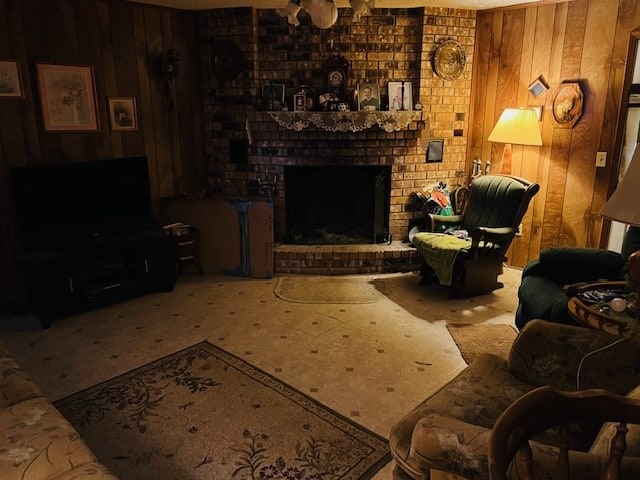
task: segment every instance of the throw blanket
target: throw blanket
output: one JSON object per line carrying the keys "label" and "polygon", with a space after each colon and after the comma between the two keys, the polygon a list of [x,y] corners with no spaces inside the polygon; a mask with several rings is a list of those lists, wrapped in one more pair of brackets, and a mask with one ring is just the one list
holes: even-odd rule
{"label": "throw blanket", "polygon": [[450,286],[452,279],[454,262],[459,252],[471,246],[471,240],[466,240],[450,235],[435,233],[422,232],[416,234],[413,238],[412,242],[418,251],[425,259],[428,265],[432,267],[441,285]]}

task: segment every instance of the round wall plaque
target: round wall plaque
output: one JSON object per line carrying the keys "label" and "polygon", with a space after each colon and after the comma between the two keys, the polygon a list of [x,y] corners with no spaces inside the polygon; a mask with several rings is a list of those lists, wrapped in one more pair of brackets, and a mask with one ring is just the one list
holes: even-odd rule
{"label": "round wall plaque", "polygon": [[213,46],[210,60],[216,78],[221,81],[228,81],[233,80],[238,77],[244,67],[244,61],[242,52],[235,42],[228,40],[221,40]]}
{"label": "round wall plaque", "polygon": [[466,61],[466,55],[462,46],[456,40],[446,40],[439,45],[434,52],[433,61],[433,67],[436,74],[441,78],[445,80],[454,80],[463,72]]}

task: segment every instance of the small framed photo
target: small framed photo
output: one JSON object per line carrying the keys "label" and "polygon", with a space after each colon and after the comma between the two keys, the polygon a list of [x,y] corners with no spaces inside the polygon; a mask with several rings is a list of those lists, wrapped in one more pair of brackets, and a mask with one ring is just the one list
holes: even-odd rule
{"label": "small framed photo", "polygon": [[138,128],[137,124],[136,101],[134,97],[109,97],[108,100],[109,115],[112,131],[136,131]]}
{"label": "small framed photo", "polygon": [[0,60],[0,98],[17,99],[21,99],[25,97],[20,68],[20,66],[17,60]]}
{"label": "small framed photo", "polygon": [[299,94],[295,94],[293,95],[293,99],[294,103],[293,108],[294,111],[306,111],[307,104],[306,100],[306,96],[303,92]]}
{"label": "small framed photo", "polygon": [[427,151],[426,162],[430,163],[443,162],[443,153],[444,139],[435,139],[433,140],[429,140]]}
{"label": "small framed photo", "polygon": [[96,108],[96,101],[93,70],[93,66],[36,63],[37,79],[40,96],[43,119],[43,127],[45,132],[84,132],[99,131],[99,126]]}
{"label": "small framed photo", "polygon": [[548,88],[541,75],[534,82],[529,85],[528,89],[534,97],[538,97],[546,91]]}
{"label": "small framed photo", "polygon": [[389,110],[393,111],[412,110],[413,99],[411,82],[405,81],[390,81],[388,85]]}
{"label": "small framed photo", "polygon": [[263,101],[265,106],[267,110],[278,111],[282,109],[285,104],[284,100],[285,94],[285,84],[266,84],[262,86],[262,91]]}
{"label": "small framed photo", "polygon": [[357,93],[356,98],[359,111],[374,111],[380,109],[380,99],[379,88],[376,83],[363,83],[357,85]]}

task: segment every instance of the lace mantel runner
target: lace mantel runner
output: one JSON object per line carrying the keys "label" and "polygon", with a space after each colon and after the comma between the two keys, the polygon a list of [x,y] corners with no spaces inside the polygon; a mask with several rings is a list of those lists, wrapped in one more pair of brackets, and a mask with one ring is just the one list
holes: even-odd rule
{"label": "lace mantel runner", "polygon": [[301,131],[312,124],[320,129],[335,132],[356,132],[371,128],[376,125],[388,132],[398,131],[406,128],[412,121],[421,119],[420,111],[392,111],[326,112],[306,112],[274,111],[268,113],[279,125],[289,130]]}

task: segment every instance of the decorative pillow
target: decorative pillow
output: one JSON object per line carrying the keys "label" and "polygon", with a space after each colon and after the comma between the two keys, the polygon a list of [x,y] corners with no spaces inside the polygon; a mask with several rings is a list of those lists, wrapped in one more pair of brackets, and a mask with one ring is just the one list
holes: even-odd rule
{"label": "decorative pillow", "polygon": [[[606,422],[600,430],[588,453],[603,455],[608,455],[612,440],[616,433],[617,422]],[[625,456],[640,457],[640,425],[634,424],[627,424],[628,432],[626,436],[627,446],[625,452]],[[635,399],[640,399],[640,384],[625,397]]]}

